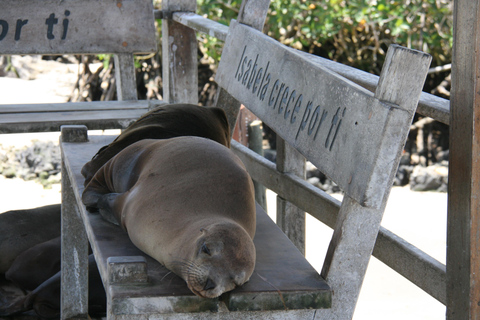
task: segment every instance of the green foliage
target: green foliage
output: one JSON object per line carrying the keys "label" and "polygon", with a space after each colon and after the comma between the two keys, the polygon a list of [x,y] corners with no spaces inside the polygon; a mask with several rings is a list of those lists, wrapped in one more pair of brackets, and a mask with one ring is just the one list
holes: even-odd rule
{"label": "green foliage", "polygon": [[[383,58],[389,44],[395,43],[432,54],[434,66],[451,62],[452,30],[452,0],[330,0],[316,1],[294,0],[272,0],[264,32],[285,44],[372,72],[378,73],[383,62]],[[237,16],[241,0],[214,1],[210,0],[198,0],[199,12],[209,12],[208,17],[228,25],[230,20]],[[205,47],[204,53],[218,59],[218,44],[208,38],[202,39]]]}

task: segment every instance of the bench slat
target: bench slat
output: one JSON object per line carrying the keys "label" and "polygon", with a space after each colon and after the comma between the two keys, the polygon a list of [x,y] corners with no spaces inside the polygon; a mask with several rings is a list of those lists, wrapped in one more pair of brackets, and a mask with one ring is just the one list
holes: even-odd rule
{"label": "bench slat", "polygon": [[0,114],[1,118],[0,129],[0,133],[46,132],[53,131],[60,131],[60,126],[67,124],[76,124],[85,125],[92,130],[103,129],[124,129],[132,122],[154,107],[164,104],[166,103],[162,101],[119,101],[97,102],[64,103],[16,105],[0,105]]}
{"label": "bench slat", "polygon": [[[331,292],[327,284],[308,263],[303,256],[259,206],[257,206],[257,234],[254,240],[257,252],[256,268],[249,282],[222,297],[229,311],[272,310],[315,308],[329,308],[331,301]],[[106,287],[108,278],[106,261],[109,256],[146,256],[149,282],[139,290],[139,286],[117,285],[111,286],[112,306],[116,314],[135,313],[141,304],[143,312],[149,312],[145,305],[151,305],[151,313],[218,311],[219,299],[205,299],[194,296],[187,287],[184,281],[136,248],[130,241],[127,234],[118,227],[106,222],[98,215],[88,213],[83,205],[79,205],[92,248],[97,258],[97,263]],[[88,143],[62,143],[62,152],[66,167],[69,173],[78,203],[81,203],[81,194],[83,190],[83,178],[80,173],[81,168],[99,148],[113,140],[112,136],[91,136]]]}
{"label": "bench slat", "polygon": [[2,0],[2,13],[0,17],[3,26],[2,33],[3,38],[0,42],[0,54],[63,54],[128,53],[140,53],[153,52],[157,51],[152,1],[146,0],[103,1],[93,0],[78,1],[74,0],[42,0],[40,5],[37,0]]}
{"label": "bench slat", "polygon": [[34,104],[18,104],[0,105],[0,114],[28,113],[33,112],[53,112],[84,111],[116,110],[123,109],[145,109],[152,108],[159,105],[166,104],[165,102],[153,100],[141,100],[137,101],[105,101],[83,102],[52,103]]}

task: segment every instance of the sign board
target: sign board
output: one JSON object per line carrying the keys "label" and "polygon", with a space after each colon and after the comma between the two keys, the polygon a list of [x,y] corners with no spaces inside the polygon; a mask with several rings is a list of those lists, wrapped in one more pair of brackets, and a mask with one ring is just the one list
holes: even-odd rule
{"label": "sign board", "polygon": [[374,97],[372,93],[325,68],[306,59],[291,49],[247,26],[232,21],[222,55],[216,78],[217,83],[243,104],[290,144],[296,148],[325,174],[334,181],[350,196],[362,204],[366,204],[370,193],[376,192],[377,187],[369,183],[378,155],[379,146],[383,143],[385,125],[389,120],[391,105],[380,101]]}
{"label": "sign board", "polygon": [[67,54],[98,53],[132,53],[153,52],[157,51],[152,0],[6,0],[2,0],[0,12],[0,54],[54,54],[63,53]]}

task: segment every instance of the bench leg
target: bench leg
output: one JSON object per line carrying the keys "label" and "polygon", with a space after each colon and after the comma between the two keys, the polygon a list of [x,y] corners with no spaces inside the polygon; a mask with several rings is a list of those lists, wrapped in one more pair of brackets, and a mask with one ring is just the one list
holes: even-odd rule
{"label": "bench leg", "polygon": [[61,246],[62,256],[61,270],[62,274],[61,279],[61,319],[88,319],[88,240],[75,198],[68,174],[62,160],[62,242]]}

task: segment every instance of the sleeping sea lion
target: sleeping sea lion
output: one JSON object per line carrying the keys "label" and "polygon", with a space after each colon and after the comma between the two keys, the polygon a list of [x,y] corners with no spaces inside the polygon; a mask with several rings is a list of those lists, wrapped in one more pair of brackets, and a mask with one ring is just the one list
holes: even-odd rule
{"label": "sleeping sea lion", "polygon": [[[25,296],[19,298],[6,306],[0,305],[0,317],[7,316],[13,316],[27,311],[34,310],[36,314],[42,318],[59,318],[60,314],[61,286],[61,272],[59,271],[41,284],[36,288]],[[100,275],[93,254],[89,258],[88,299],[88,304],[89,315],[96,317],[100,317],[106,315],[106,295]]]}
{"label": "sleeping sea lion", "polygon": [[191,291],[201,297],[214,298],[248,281],[255,267],[255,248],[252,240],[255,232],[255,206],[253,185],[250,177],[239,158],[228,148],[212,140],[198,137],[179,137],[165,140],[143,140],[130,145],[100,168],[85,189],[82,198],[86,207],[97,207],[104,218],[123,227],[135,245],[185,280]]}
{"label": "sleeping sea lion", "polygon": [[56,273],[61,270],[61,237],[57,237],[36,245],[26,250],[17,256],[10,267],[5,274],[5,278],[24,290],[32,291]]}
{"label": "sleeping sea lion", "polygon": [[85,179],[85,187],[98,169],[110,159],[126,147],[142,139],[166,139],[181,136],[197,136],[207,138],[218,142],[230,148],[230,133],[228,121],[225,113],[222,108],[210,107],[202,107],[190,104],[172,104],[160,106],[148,112],[133,123],[126,129],[110,144],[101,148],[93,158],[82,168],[81,172]]}
{"label": "sleeping sea lion", "polygon": [[61,232],[61,204],[55,204],[36,208],[21,210],[12,210],[0,214],[0,274],[6,273],[17,256],[24,251],[38,244],[60,236]]}

